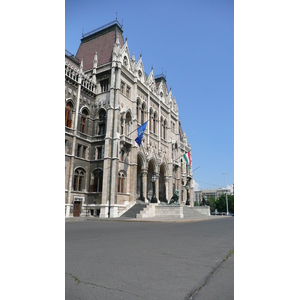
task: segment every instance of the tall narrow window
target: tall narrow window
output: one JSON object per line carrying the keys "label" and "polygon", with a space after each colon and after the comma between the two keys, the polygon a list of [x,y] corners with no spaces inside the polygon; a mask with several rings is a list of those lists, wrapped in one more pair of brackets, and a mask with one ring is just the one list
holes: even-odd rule
{"label": "tall narrow window", "polygon": [[86,122],[87,116],[88,114],[86,110],[83,110],[81,118],[80,131],[80,132],[85,133],[86,127]]}
{"label": "tall narrow window", "polygon": [[120,90],[123,95],[124,93],[125,87],[125,83],[121,81],[121,83]]}
{"label": "tall narrow window", "polygon": [[136,114],[137,122],[140,123],[140,115],[139,110],[140,112],[140,107],[141,103],[140,105],[140,99],[137,99],[136,110]]}
{"label": "tall narrow window", "polygon": [[70,103],[67,103],[65,110],[65,126],[69,127],[70,129],[72,125],[71,115],[72,107]]}
{"label": "tall narrow window", "polygon": [[125,174],[123,172],[119,172],[118,175],[118,192],[121,193],[125,193]]}
{"label": "tall narrow window", "polygon": [[102,192],[103,175],[103,171],[101,170],[97,170],[93,172],[94,179],[93,183],[90,188],[91,192]]}
{"label": "tall narrow window", "polygon": [[98,131],[98,135],[104,135],[106,130],[106,111],[103,109],[101,109],[99,113],[99,122]]}
{"label": "tall narrow window", "polygon": [[122,136],[124,134],[124,130],[123,119],[124,121],[123,117],[121,117],[120,125],[121,127],[121,129],[120,132]]}
{"label": "tall narrow window", "polygon": [[77,157],[80,157],[81,155],[81,153],[82,145],[78,144],[77,149]]}
{"label": "tall narrow window", "polygon": [[99,146],[101,147],[96,147],[96,158],[97,160],[102,159],[103,159],[104,154],[103,156],[104,148],[103,146]]}
{"label": "tall narrow window", "polygon": [[101,92],[107,92],[108,90],[108,79],[104,80],[103,79],[100,83],[101,87]]}
{"label": "tall narrow window", "polygon": [[130,132],[131,128],[131,116],[129,112],[127,112],[125,122],[125,133],[127,136]]}
{"label": "tall narrow window", "polygon": [[79,174],[78,187],[78,191],[82,191],[83,183],[83,179],[84,175],[82,171],[80,171]]}
{"label": "tall narrow window", "polygon": [[129,99],[130,97],[130,88],[128,85],[126,88],[126,95]]}
{"label": "tall narrow window", "polygon": [[144,114],[145,106],[143,103],[141,110],[141,124],[145,123],[144,122]]}
{"label": "tall narrow window", "polygon": [[165,119],[164,124],[164,133],[163,138],[166,139],[166,132],[167,126],[167,122]]}
{"label": "tall narrow window", "polygon": [[152,115],[153,117],[152,109],[150,109],[149,124],[149,130],[152,131],[152,126],[153,128],[152,123]]}
{"label": "tall narrow window", "polygon": [[85,146],[83,146],[82,153],[81,157],[84,158],[86,157],[86,151],[87,147]]}
{"label": "tall narrow window", "polygon": [[82,191],[83,187],[84,174],[83,170],[76,170],[74,175],[73,188],[74,191]]}

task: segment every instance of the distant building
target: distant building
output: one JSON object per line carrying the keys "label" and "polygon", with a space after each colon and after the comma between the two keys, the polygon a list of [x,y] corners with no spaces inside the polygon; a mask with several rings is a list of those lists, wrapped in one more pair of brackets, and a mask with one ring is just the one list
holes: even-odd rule
{"label": "distant building", "polygon": [[219,197],[227,192],[227,195],[231,195],[232,193],[230,189],[220,188],[216,189],[208,189],[204,190],[194,191],[194,201],[196,202],[200,202],[200,204],[203,200],[204,198],[207,202],[208,201],[210,197],[215,197],[213,198],[218,199]]}
{"label": "distant building", "polygon": [[[191,145],[187,143],[187,138],[181,127],[177,103],[167,86],[166,77],[162,74],[154,77],[153,68],[148,76],[145,72],[141,55],[137,61],[134,54],[130,56],[127,40],[124,41],[122,27],[117,20],[83,36],[76,56],[66,51],[65,60],[65,199],[66,216],[77,216],[89,213],[103,218],[119,216],[139,200],[149,204],[153,193],[152,175],[156,173],[155,192],[158,202],[169,202],[176,188],[179,192],[179,202],[185,204],[188,192],[191,205],[193,206],[193,175],[183,158],[183,154],[191,150]],[[135,141],[138,127],[148,121],[140,147]],[[185,187],[188,181],[190,186],[188,191]]]}

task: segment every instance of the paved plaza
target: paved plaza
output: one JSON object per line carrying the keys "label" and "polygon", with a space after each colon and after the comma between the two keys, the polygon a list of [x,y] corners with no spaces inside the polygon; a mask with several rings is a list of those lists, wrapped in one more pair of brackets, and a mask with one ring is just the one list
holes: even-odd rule
{"label": "paved plaza", "polygon": [[65,300],[83,299],[85,300],[94,299],[134,300],[139,299],[159,300],[210,299],[233,299],[234,291],[233,275],[234,257],[233,253],[234,243],[234,216],[204,218],[197,221],[192,219],[139,222],[135,220],[72,218],[66,219],[65,226]]}

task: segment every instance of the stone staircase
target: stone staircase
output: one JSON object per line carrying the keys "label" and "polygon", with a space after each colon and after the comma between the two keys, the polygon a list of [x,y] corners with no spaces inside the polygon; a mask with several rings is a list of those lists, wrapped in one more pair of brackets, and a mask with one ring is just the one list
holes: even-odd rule
{"label": "stone staircase", "polygon": [[147,205],[143,202],[139,200],[136,200],[136,204],[134,205],[122,215],[121,214],[120,218],[136,218],[137,214],[139,214]]}
{"label": "stone staircase", "polygon": [[144,218],[148,218],[155,217],[155,208],[156,204],[152,203],[153,204],[150,204],[139,213],[136,216],[136,218],[140,219]]}
{"label": "stone staircase", "polygon": [[195,210],[191,207],[187,206],[183,206],[183,212],[184,218],[189,218],[190,216],[190,218],[194,217],[198,217],[202,215],[200,212]]}

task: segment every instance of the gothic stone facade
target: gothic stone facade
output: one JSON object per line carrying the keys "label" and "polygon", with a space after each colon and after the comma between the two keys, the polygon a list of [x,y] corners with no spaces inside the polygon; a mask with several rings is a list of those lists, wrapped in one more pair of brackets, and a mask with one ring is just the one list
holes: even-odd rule
{"label": "gothic stone facade", "polygon": [[[191,205],[193,205],[193,195],[192,174],[183,158],[183,154],[191,150],[186,137],[181,128],[176,100],[168,90],[165,75],[155,76],[152,69],[149,75],[145,74],[141,55],[137,62],[134,55],[130,56],[126,39],[124,43],[122,26],[116,21],[82,37],[76,56],[66,52],[65,59],[65,204],[66,216],[90,214],[101,217],[118,217],[139,200],[149,203],[153,194],[152,174],[156,173],[155,192],[158,203],[169,202],[175,189],[179,190],[179,203],[185,204],[188,192]],[[140,147],[135,141],[138,127],[148,121]],[[185,187],[188,181],[190,186],[188,191]]]}

